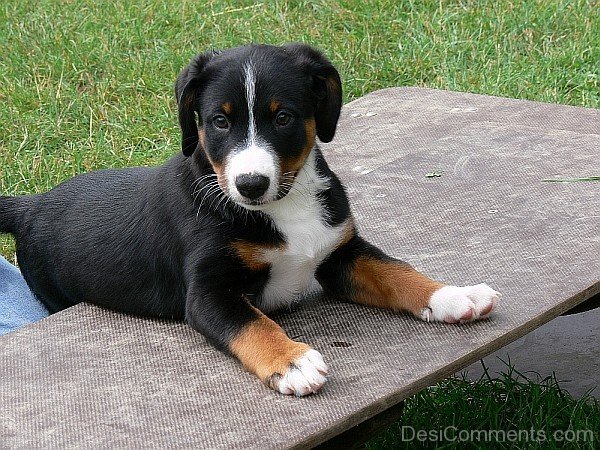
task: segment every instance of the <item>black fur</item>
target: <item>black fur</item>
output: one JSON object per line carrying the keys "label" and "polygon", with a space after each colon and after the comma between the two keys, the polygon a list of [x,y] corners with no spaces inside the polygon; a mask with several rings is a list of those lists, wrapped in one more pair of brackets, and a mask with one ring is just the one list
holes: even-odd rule
{"label": "black fur", "polygon": [[19,205],[18,200],[12,197],[0,196],[0,233],[13,233],[15,228],[15,220],[21,213]]}
{"label": "black fur", "polygon": [[[315,117],[318,137],[327,142],[333,138],[341,106],[341,87],[337,71],[320,53],[306,46],[297,44],[283,47],[249,46],[222,52],[208,52],[197,57],[180,74],[176,84],[183,151],[160,167],[97,171],[72,178],[44,194],[20,197],[0,197],[0,231],[15,234],[20,267],[31,290],[53,313],[83,301],[128,313],[187,321],[222,350],[242,327],[257,315],[245,301],[256,297],[268,279],[268,270],[249,270],[231,249],[230,243],[242,240],[258,244],[282,245],[284,241],[267,216],[257,211],[243,210],[231,201],[223,201],[223,194],[210,189],[205,176],[214,174],[211,162],[223,163],[229,149],[244,137],[233,127],[226,137],[209,125],[213,114],[224,101],[233,101],[233,121],[240,123],[248,120],[240,74],[243,63],[250,61],[261,70],[256,89],[259,108],[272,97],[281,98],[298,119],[299,123],[280,132],[272,128],[268,111],[259,109],[259,128],[280,155],[294,157],[306,142],[302,119]],[[342,186],[317,148],[317,170],[330,178],[331,188],[321,194],[324,206],[323,216],[332,225],[339,225],[351,215],[348,202]],[[205,130],[207,147],[202,149],[198,137],[199,128]]]}

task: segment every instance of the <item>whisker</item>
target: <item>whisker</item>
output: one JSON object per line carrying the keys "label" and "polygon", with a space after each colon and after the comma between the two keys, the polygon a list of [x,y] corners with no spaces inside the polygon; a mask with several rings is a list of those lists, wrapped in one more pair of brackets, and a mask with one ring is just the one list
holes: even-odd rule
{"label": "whisker", "polygon": [[220,190],[220,185],[219,187],[218,183],[213,183],[215,184],[210,185],[210,187],[203,197],[200,203],[199,208],[201,208],[205,201],[205,200],[209,198]]}
{"label": "whisker", "polygon": [[192,184],[192,186],[193,186],[206,179],[212,177],[217,177],[218,175],[214,173],[209,173],[211,174],[206,174],[196,179]]}
{"label": "whisker", "polygon": [[215,180],[211,180],[211,181],[201,186],[199,186],[195,189],[193,194],[196,195],[197,193],[202,191],[202,190],[215,185],[219,183]]}
{"label": "whisker", "polygon": [[194,199],[196,199],[198,196],[204,189],[211,188],[219,184],[215,181],[214,181],[200,187],[195,190],[193,194],[194,195]]}

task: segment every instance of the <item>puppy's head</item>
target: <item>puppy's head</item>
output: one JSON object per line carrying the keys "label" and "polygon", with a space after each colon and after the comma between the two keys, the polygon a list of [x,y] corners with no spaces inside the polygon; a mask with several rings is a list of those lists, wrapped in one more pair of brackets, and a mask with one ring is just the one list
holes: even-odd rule
{"label": "puppy's head", "polygon": [[197,56],[179,75],[176,86],[180,125],[182,130],[182,151],[187,156],[194,155],[199,164],[209,165],[217,175],[221,189],[238,204],[251,207],[275,201],[287,195],[296,177],[314,146],[317,137],[324,142],[333,140],[342,102],[342,92],[339,74],[329,61],[319,52],[301,43],[281,47],[254,45],[236,48],[222,52],[209,52]]}

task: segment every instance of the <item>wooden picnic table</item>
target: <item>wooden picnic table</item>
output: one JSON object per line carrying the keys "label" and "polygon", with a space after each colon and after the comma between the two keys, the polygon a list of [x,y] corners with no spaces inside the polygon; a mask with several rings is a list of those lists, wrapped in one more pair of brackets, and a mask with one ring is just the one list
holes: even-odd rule
{"label": "wooden picnic table", "polygon": [[453,284],[474,284],[485,281],[504,295],[491,320],[462,325],[428,324],[405,315],[313,297],[294,311],[278,314],[277,319],[290,336],[311,344],[323,354],[332,372],[322,392],[302,399],[270,391],[232,359],[213,349],[204,338],[183,324],[130,317],[82,304],[0,338],[0,447],[86,448],[90,447],[263,448],[312,447],[394,406],[410,395],[441,380],[600,292],[600,183],[591,181],[550,182],[545,179],[573,179],[600,174],[600,111],[478,95],[417,88],[396,88],[377,91],[345,105],[335,141],[323,147],[330,166],[340,175],[348,188],[359,229],[367,238],[431,276]]}

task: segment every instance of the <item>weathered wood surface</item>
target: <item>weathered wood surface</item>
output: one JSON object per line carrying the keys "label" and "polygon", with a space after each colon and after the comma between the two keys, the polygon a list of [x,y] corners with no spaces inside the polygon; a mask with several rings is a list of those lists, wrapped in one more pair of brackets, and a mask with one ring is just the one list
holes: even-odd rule
{"label": "weathered wood surface", "polygon": [[[277,319],[291,336],[309,343],[323,353],[332,373],[322,393],[306,398],[287,397],[268,390],[234,361],[211,348],[202,337],[184,325],[132,318],[83,304],[0,338],[0,447],[98,447],[261,448],[313,446],[378,413],[544,323],[600,291],[600,182],[550,183],[541,180],[557,176],[569,178],[600,174],[600,111],[467,94],[412,88],[379,90],[345,106],[336,139],[324,148],[329,162],[347,184],[360,230],[371,240],[430,275],[454,284],[472,284],[485,281],[504,295],[492,320],[458,326],[422,323],[410,317],[364,307],[315,299]],[[443,171],[439,177],[425,177],[432,171]]]}

